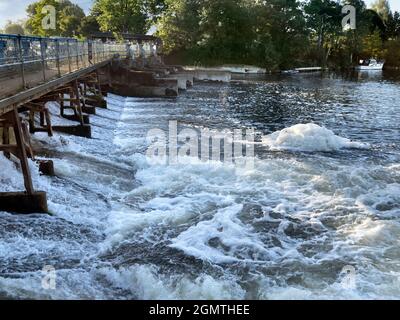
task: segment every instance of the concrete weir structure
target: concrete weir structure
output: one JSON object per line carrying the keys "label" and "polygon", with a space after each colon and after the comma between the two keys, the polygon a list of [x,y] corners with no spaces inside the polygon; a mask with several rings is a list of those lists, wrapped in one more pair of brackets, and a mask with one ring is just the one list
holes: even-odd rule
{"label": "concrete weir structure", "polygon": [[195,68],[188,68],[186,72],[189,72],[193,74],[194,80],[200,81],[204,81],[225,82],[230,82],[232,77],[231,71],[227,71],[219,69],[215,69],[201,68],[203,69]]}
{"label": "concrete weir structure", "polygon": [[110,69],[110,80],[111,78],[110,92],[123,96],[136,96],[140,97],[157,96],[178,96],[178,80],[175,78],[165,78],[157,77],[154,72],[147,71],[143,71],[132,69],[121,61],[112,62]]}
{"label": "concrete weir structure", "polygon": [[194,73],[190,72],[179,72],[175,74],[173,74],[168,76],[168,78],[177,80],[177,85],[179,90],[185,90],[188,88],[193,86],[194,80]]}
{"label": "concrete weir structure", "polygon": [[[90,115],[96,115],[96,108],[108,108],[104,97],[109,92],[123,96],[140,97],[177,97],[180,91],[194,85],[195,81],[230,81],[230,73],[224,71],[202,70],[186,70],[180,66],[167,66],[162,63],[158,50],[162,45],[159,39],[149,36],[126,36],[126,42],[122,44],[111,41],[112,35],[81,41],[75,39],[30,37],[0,34],[0,149],[8,159],[16,163],[23,176],[25,191],[8,190],[0,193],[0,210],[16,213],[48,213],[46,192],[35,190],[32,182],[29,161],[35,159],[34,152],[30,142],[30,135],[40,132],[45,132],[51,137],[55,132],[91,138]],[[52,125],[48,103],[58,106],[60,117],[76,122],[76,125],[65,124]],[[42,174],[55,175],[52,161],[39,161],[37,167]],[[145,42],[149,51],[144,49]]]}

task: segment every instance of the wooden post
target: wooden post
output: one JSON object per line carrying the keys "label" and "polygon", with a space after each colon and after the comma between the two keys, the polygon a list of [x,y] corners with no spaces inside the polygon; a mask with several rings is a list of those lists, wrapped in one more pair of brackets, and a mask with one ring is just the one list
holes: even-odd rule
{"label": "wooden post", "polygon": [[35,120],[34,122],[35,114],[35,110],[32,108],[30,108],[29,113],[29,129],[30,133],[34,134],[35,132]]}
{"label": "wooden post", "polygon": [[63,92],[61,93],[60,94],[59,102],[60,106],[60,116],[64,116],[64,92]]}
{"label": "wooden post", "polygon": [[[4,145],[8,145],[10,144],[9,131],[10,125],[8,121],[6,120],[4,120],[3,127],[2,140],[2,144]],[[8,158],[10,158],[10,152],[5,150],[4,153],[4,155]]]}
{"label": "wooden post", "polygon": [[26,123],[25,121],[21,122],[21,127],[24,140],[24,145],[27,155],[27,157],[33,159],[31,160],[35,160],[35,159],[31,143],[29,133],[28,127]]}
{"label": "wooden post", "polygon": [[17,145],[19,157],[21,165],[21,169],[23,174],[26,192],[30,195],[34,194],[34,190],[31,176],[28,162],[27,155],[25,147],[25,143],[21,124],[18,112],[16,107],[14,107],[12,114],[14,124],[13,128],[14,128],[15,137]]}
{"label": "wooden post", "polygon": [[2,143],[6,145],[7,143],[7,146],[10,142],[9,137],[9,125],[8,123],[4,123],[3,127],[2,142]]}
{"label": "wooden post", "polygon": [[[31,102],[26,105],[26,106],[29,110],[29,131],[32,135],[33,134],[37,132],[47,132],[50,137],[53,136],[50,114],[48,109],[45,105],[46,101],[44,100],[36,100],[35,102]],[[38,112],[40,116],[40,128],[35,127],[35,113]]]}
{"label": "wooden post", "polygon": [[44,113],[46,121],[48,133],[48,134],[51,138],[53,136],[53,132],[51,122],[49,110],[46,108],[45,107]]}
{"label": "wooden post", "polygon": [[41,107],[42,111],[41,109],[39,114],[40,118],[40,124],[43,128],[45,126],[45,122],[43,109],[45,109],[44,105],[42,109]]}
{"label": "wooden post", "polygon": [[84,125],[84,123],[82,111],[80,95],[79,90],[79,85],[77,80],[76,79],[73,83],[73,89],[76,101],[75,99],[75,101],[79,118],[80,120],[81,125]]}
{"label": "wooden post", "polygon": [[79,80],[77,81],[78,85],[78,90],[80,97],[80,98],[82,105],[83,108],[86,108],[86,100],[85,96],[84,91]]}

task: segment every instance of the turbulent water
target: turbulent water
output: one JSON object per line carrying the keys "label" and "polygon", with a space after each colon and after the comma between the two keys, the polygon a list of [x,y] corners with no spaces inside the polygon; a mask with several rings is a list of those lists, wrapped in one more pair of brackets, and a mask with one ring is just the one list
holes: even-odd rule
{"label": "turbulent water", "polygon": [[[108,97],[108,109],[97,109],[97,115],[91,117],[93,140],[58,134],[51,138],[39,133],[34,138],[35,147],[40,157],[54,160],[56,177],[39,176],[35,163],[31,163],[36,189],[47,191],[51,215],[34,215],[24,216],[0,213],[0,297],[7,298],[89,299],[297,299],[400,298],[400,78],[389,74],[369,73],[351,77],[308,75],[240,79],[227,84],[199,83],[175,99],[156,99]],[[149,130],[155,128],[168,130],[168,120],[176,120],[183,126],[191,128],[229,129],[254,128],[260,138],[255,143],[254,167],[243,167],[216,161],[203,162],[190,157],[176,166],[148,162],[145,155],[150,140],[145,139]],[[22,190],[22,177],[13,164],[0,155],[0,190]],[[54,266],[57,288],[48,290],[43,284],[44,266]],[[56,105],[50,108],[56,114]]]}

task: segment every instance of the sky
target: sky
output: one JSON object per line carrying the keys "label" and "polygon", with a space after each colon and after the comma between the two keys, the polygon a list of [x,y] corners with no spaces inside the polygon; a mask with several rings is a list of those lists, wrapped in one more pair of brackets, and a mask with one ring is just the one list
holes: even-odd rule
{"label": "sky", "polygon": [[[8,19],[9,20],[16,20],[25,18],[26,16],[25,10],[28,4],[34,2],[34,0],[0,0],[0,28],[4,27]],[[84,9],[86,13],[88,13],[93,1],[94,0],[72,0],[72,2],[76,3]],[[400,11],[400,0],[389,0],[391,7],[393,11]],[[376,0],[363,0],[368,4],[372,3]]]}

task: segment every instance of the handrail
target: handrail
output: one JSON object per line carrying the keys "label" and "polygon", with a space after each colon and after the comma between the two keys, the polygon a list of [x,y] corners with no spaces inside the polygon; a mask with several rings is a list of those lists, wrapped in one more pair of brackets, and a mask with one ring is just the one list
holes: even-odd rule
{"label": "handrail", "polygon": [[123,44],[115,42],[87,39],[89,40],[82,40],[73,38],[55,37],[45,37],[7,34],[0,34],[0,100],[9,96],[36,86],[64,76],[68,74],[101,62],[106,61],[116,56],[133,60],[151,57],[157,55],[155,44],[151,40],[148,44],[145,40],[139,43],[133,42],[128,42]]}
{"label": "handrail", "polygon": [[111,60],[111,57],[110,59],[77,71],[64,75],[59,78],[53,79],[43,84],[38,85],[33,88],[20,92],[14,95],[0,100],[0,115],[4,114],[8,112],[13,109],[13,106],[20,105],[29,101],[33,99],[41,96],[46,93],[50,92],[56,88],[94,71],[99,68],[106,66]]}
{"label": "handrail", "polygon": [[[11,86],[10,90],[4,89],[0,92],[0,100],[6,95],[25,90],[40,83],[45,83],[53,79],[62,77],[64,75],[110,59],[115,56],[119,56],[123,58],[128,58],[130,54],[129,45],[125,44],[111,43],[104,43],[100,41],[86,40],[80,40],[73,38],[53,37],[49,38],[43,37],[6,34],[0,34],[0,79],[2,76],[7,78],[2,87],[9,85]],[[16,89],[14,80],[12,84],[8,79],[18,79]]]}

